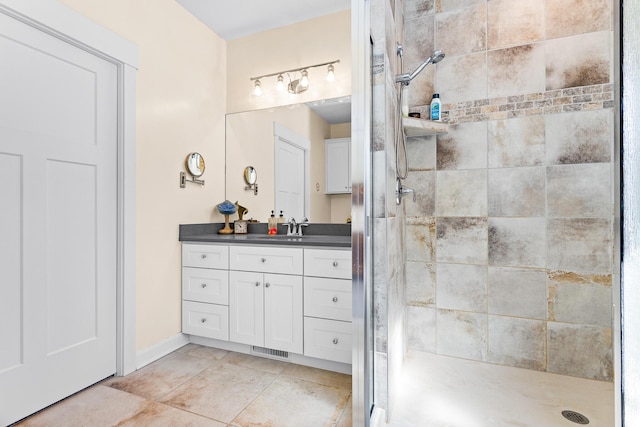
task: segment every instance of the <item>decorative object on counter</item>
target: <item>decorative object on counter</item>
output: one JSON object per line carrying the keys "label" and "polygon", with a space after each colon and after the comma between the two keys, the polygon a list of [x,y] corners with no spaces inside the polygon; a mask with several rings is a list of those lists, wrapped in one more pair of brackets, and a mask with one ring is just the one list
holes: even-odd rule
{"label": "decorative object on counter", "polygon": [[273,235],[277,234],[277,220],[275,216],[274,212],[272,209],[271,214],[271,215],[268,219],[268,233],[269,235]]}
{"label": "decorative object on counter", "polygon": [[219,213],[225,216],[225,227],[217,231],[220,234],[231,234],[234,230],[230,227],[229,220],[229,216],[235,213],[237,209],[236,205],[227,200],[224,201],[216,206]]}
{"label": "decorative object on counter", "polygon": [[238,220],[242,221],[243,219],[243,215],[247,213],[248,213],[248,209],[238,204],[238,201],[236,201],[235,204],[237,210],[238,216]]}
{"label": "decorative object on counter", "polygon": [[234,233],[237,234],[247,234],[248,232],[248,221],[244,220],[238,220],[234,222]]}
{"label": "decorative object on counter", "polygon": [[244,178],[246,183],[245,190],[253,190],[254,195],[258,195],[257,177],[257,173],[256,169],[252,166],[247,166],[244,171]]}
{"label": "decorative object on counter", "polygon": [[185,171],[180,171],[180,188],[186,188],[186,182],[190,182],[202,185],[205,185],[205,180],[197,179],[204,174],[205,168],[205,163],[204,159],[202,155],[196,152],[191,152],[186,158],[185,163],[185,167],[189,173],[192,177],[191,179],[187,179]]}

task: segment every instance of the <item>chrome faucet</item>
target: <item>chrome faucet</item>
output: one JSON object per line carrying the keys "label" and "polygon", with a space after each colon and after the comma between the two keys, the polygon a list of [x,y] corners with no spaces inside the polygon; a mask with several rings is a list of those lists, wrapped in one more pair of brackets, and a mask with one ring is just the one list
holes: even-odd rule
{"label": "chrome faucet", "polygon": [[403,186],[401,181],[399,177],[396,182],[396,204],[399,205],[401,204],[402,198],[410,194],[412,194],[414,203],[416,201],[416,197],[415,190],[410,188],[406,187]]}
{"label": "chrome faucet", "polygon": [[293,236],[297,234],[298,225],[296,221],[292,216],[288,221],[289,222],[282,223],[282,225],[286,225],[288,226],[287,231],[287,236]]}
{"label": "chrome faucet", "polygon": [[296,235],[301,236],[303,236],[303,227],[308,227],[309,225],[309,221],[307,217],[304,217],[301,223],[298,224],[298,227]]}

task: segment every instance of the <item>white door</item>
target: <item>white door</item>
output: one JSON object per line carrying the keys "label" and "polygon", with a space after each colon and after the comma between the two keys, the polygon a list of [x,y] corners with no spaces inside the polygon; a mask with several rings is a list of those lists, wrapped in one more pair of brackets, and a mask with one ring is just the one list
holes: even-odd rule
{"label": "white door", "polygon": [[265,342],[265,347],[301,354],[303,353],[303,291],[302,276],[269,274],[264,274],[265,288],[264,292]]}
{"label": "white door", "polygon": [[276,214],[282,211],[286,219],[293,217],[299,222],[303,218],[309,216],[309,166],[310,142],[278,124],[275,128],[275,206]]}
{"label": "white door", "polygon": [[229,341],[259,346],[264,346],[264,292],[263,273],[236,271],[229,271]]}
{"label": "white door", "polygon": [[0,13],[0,180],[0,425],[7,425],[114,373],[116,369],[116,291],[117,69],[115,65]]}

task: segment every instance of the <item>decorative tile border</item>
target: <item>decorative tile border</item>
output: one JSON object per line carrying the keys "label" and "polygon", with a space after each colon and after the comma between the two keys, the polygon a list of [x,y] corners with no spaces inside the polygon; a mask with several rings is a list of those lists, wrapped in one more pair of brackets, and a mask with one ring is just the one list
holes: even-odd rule
{"label": "decorative tile border", "polygon": [[[442,104],[442,121],[452,124],[505,119],[519,117],[576,111],[605,109],[614,107],[614,101],[613,84],[608,83],[581,87],[575,87],[521,95],[461,102],[453,104]],[[423,117],[429,117],[429,105],[412,107],[411,111],[420,112]]]}

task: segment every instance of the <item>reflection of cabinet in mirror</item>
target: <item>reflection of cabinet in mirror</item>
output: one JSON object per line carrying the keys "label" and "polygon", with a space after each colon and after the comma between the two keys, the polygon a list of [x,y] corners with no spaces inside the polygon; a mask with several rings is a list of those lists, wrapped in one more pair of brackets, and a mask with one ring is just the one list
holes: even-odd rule
{"label": "reflection of cabinet in mirror", "polygon": [[352,188],[351,181],[351,173],[350,168],[351,162],[350,158],[351,148],[351,138],[338,138],[336,139],[329,139],[325,140],[325,175],[326,181],[325,192],[328,194],[337,194],[350,193]]}

